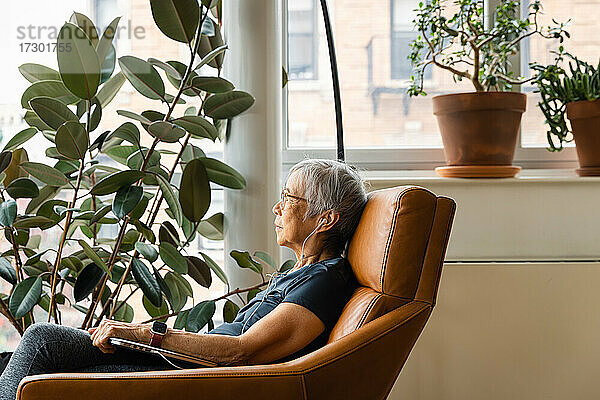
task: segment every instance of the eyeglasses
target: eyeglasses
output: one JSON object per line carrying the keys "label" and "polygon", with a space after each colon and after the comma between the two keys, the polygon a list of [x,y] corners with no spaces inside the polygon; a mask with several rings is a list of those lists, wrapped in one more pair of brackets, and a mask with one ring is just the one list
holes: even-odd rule
{"label": "eyeglasses", "polygon": [[287,198],[293,198],[298,200],[302,200],[306,201],[306,199],[301,197],[290,194],[287,190],[288,189],[284,187],[283,189],[282,187],[281,195],[280,197],[282,205],[281,204],[282,209],[286,207],[285,206]]}

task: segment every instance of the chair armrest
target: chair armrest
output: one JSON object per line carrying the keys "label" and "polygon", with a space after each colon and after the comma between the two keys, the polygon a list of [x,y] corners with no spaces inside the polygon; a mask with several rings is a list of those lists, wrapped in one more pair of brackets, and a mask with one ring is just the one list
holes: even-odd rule
{"label": "chair armrest", "polygon": [[304,388],[301,370],[289,367],[287,363],[272,365],[261,365],[242,367],[225,367],[164,371],[120,373],[70,373],[37,375],[26,377],[20,384],[16,400],[100,400],[109,398],[121,400],[173,398],[177,399],[196,398],[224,399],[241,398],[247,400],[271,398],[304,398]]}

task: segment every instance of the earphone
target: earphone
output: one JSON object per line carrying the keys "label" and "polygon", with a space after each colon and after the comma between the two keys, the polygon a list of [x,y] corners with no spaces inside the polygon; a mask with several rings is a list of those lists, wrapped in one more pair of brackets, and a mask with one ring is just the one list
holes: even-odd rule
{"label": "earphone", "polygon": [[[241,332],[243,334],[247,323],[252,317],[257,310],[262,304],[269,293],[270,286],[272,280],[280,275],[286,275],[292,270],[288,270],[286,273],[280,274],[276,271],[272,274],[267,274],[270,276],[267,287],[259,305],[255,308],[242,327]],[[325,217],[320,219],[317,225],[313,231],[305,238],[302,245],[300,265],[302,265],[304,254],[304,248],[305,244],[309,237],[313,235],[324,223],[327,223],[327,219]],[[275,279],[275,283],[274,288],[276,284],[276,280]]]}

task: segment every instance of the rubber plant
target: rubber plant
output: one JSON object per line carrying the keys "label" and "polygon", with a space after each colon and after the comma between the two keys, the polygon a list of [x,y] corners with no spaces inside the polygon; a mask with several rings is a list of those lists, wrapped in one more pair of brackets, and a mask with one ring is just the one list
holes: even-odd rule
{"label": "rubber plant", "polygon": [[435,168],[438,174],[445,177],[511,177],[520,171],[520,167],[512,165],[519,131],[521,116],[526,107],[526,94],[511,91],[513,86],[535,80],[535,76],[526,78],[515,75],[511,65],[522,41],[535,35],[547,39],[562,41],[570,35],[565,30],[565,24],[554,21],[552,26],[544,27],[537,20],[542,11],[541,2],[537,0],[531,2],[524,16],[520,16],[521,6],[519,1],[502,1],[485,16],[491,23],[486,24],[484,18],[485,2],[481,0],[431,0],[419,2],[414,23],[418,36],[411,44],[411,51],[408,58],[415,68],[407,91],[410,96],[426,95],[424,88],[425,69],[430,65],[449,72],[455,81],[470,80],[475,92],[443,94],[433,97],[433,111],[437,118],[444,147],[446,166]]}
{"label": "rubber plant", "polygon": [[[211,327],[217,301],[224,301],[224,321],[231,321],[239,308],[229,297],[245,293],[248,301],[266,282],[252,287],[232,289],[222,268],[205,253],[193,254],[187,249],[198,233],[215,241],[223,238],[223,213],[206,216],[211,202],[211,184],[240,191],[247,183],[239,173],[221,161],[206,156],[202,149],[203,142],[223,140],[226,122],[253,106],[254,98],[220,76],[226,49],[220,31],[220,1],[174,0],[149,0],[155,23],[163,34],[190,49],[186,61],[150,59],[145,60],[129,55],[118,58],[112,41],[120,20],[116,17],[102,33],[87,16],[77,13],[61,29],[57,39],[57,69],[35,64],[24,64],[18,69],[31,84],[22,95],[21,101],[29,127],[11,138],[0,155],[0,225],[11,247],[0,256],[0,277],[11,284],[10,293],[0,295],[0,311],[21,334],[34,320],[33,309],[40,308],[47,312],[47,320],[62,324],[61,309],[74,308],[83,313],[82,328],[98,325],[103,318],[133,321],[132,295],[141,289],[143,306],[153,319],[165,320],[176,316],[174,327],[196,332],[206,326]],[[157,101],[155,110],[117,110],[118,114],[130,120],[110,131],[97,132],[103,111],[127,80],[141,96]],[[193,299],[192,284],[211,287],[213,274],[227,286],[227,293],[217,298],[199,301],[184,309],[189,298]],[[231,255],[241,267],[251,269],[263,277],[263,264],[274,264],[267,254],[260,252],[232,251]],[[55,160],[53,165],[29,160],[24,144],[34,136],[41,141],[40,134],[48,141],[46,156]],[[60,234],[59,247],[44,249],[40,232],[55,228]],[[105,238],[98,234],[102,226],[116,225],[117,237]],[[162,155],[172,156],[169,164]],[[287,262],[280,269],[290,268]],[[165,80],[173,87],[168,90]]]}

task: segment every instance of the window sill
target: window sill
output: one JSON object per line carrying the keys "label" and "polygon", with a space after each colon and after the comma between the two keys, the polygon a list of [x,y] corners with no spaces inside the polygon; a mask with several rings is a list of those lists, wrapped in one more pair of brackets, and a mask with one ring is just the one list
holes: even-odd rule
{"label": "window sill", "polygon": [[373,186],[380,187],[392,185],[406,185],[411,184],[423,186],[433,185],[478,185],[528,183],[571,183],[582,182],[580,183],[600,182],[600,177],[579,177],[573,169],[523,169],[516,177],[496,179],[488,178],[444,178],[437,175],[434,170],[372,171],[364,171],[360,174]]}

